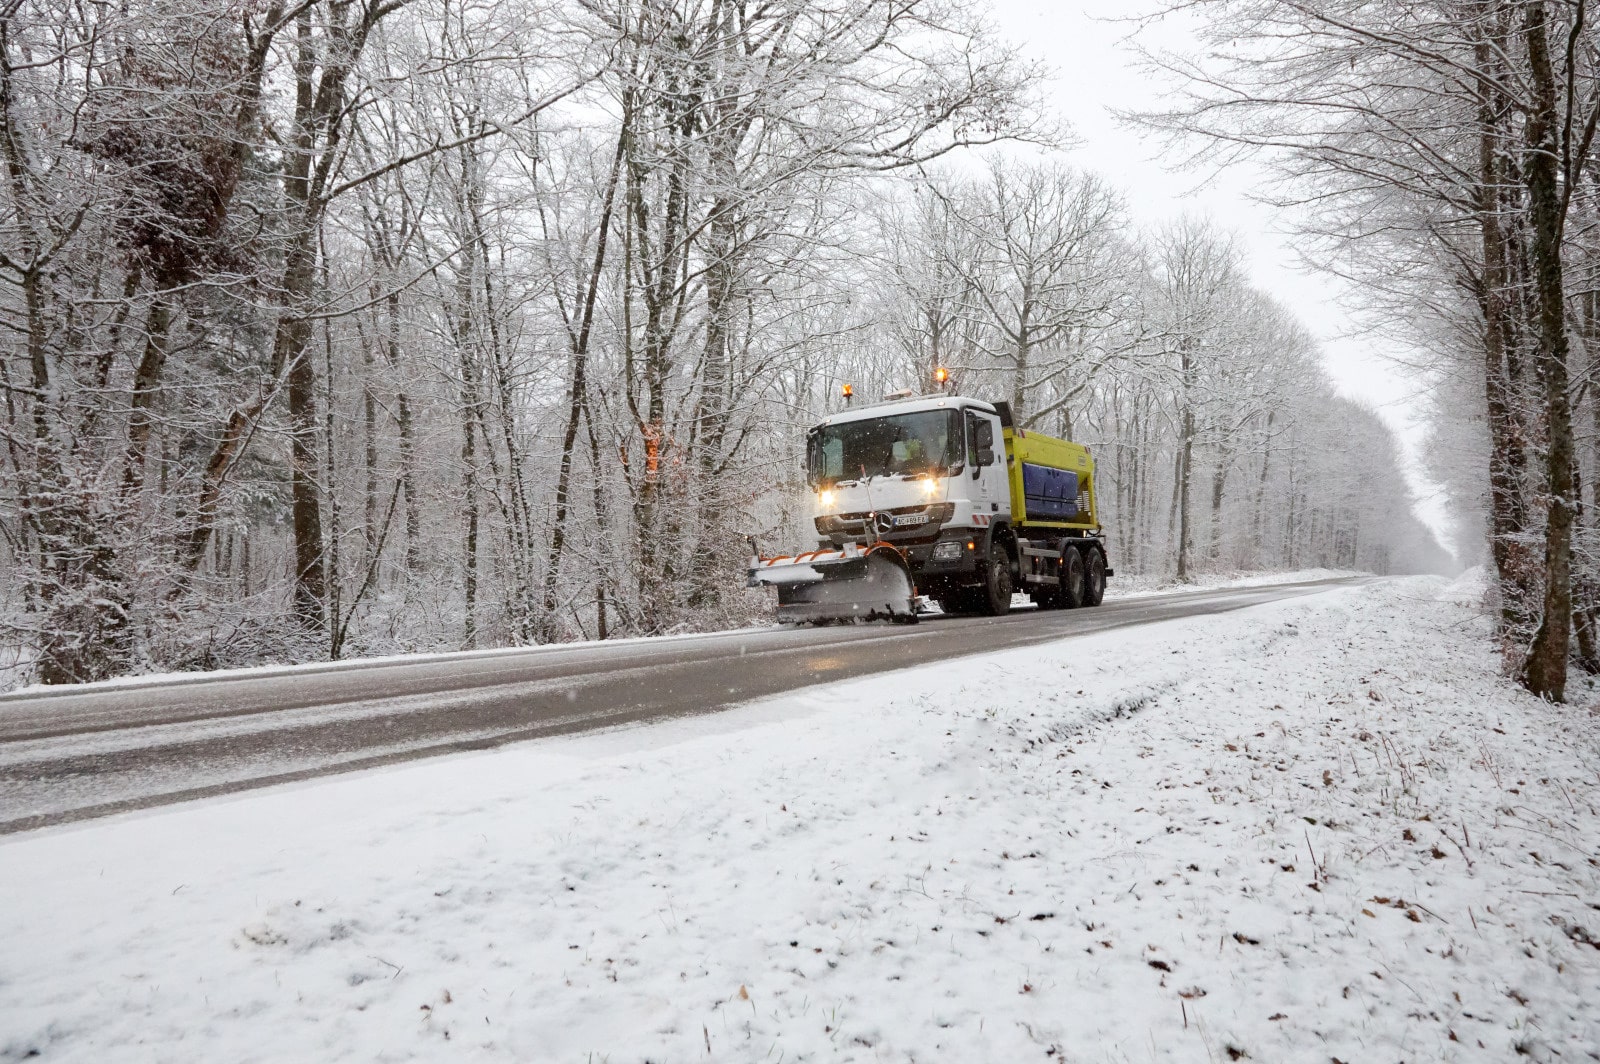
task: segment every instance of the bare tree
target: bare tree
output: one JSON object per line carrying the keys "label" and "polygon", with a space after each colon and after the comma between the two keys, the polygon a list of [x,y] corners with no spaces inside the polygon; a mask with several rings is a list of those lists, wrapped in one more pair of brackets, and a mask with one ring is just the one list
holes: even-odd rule
{"label": "bare tree", "polygon": [[[1508,636],[1522,634],[1521,602],[1537,603],[1535,628],[1513,654],[1513,664],[1530,691],[1557,700],[1563,697],[1572,611],[1570,557],[1575,506],[1566,313],[1565,222],[1591,152],[1600,103],[1593,75],[1594,42],[1584,2],[1552,8],[1537,0],[1473,0],[1441,7],[1296,0],[1218,0],[1191,6],[1210,15],[1215,37],[1234,44],[1226,57],[1153,56],[1156,65],[1181,77],[1192,93],[1187,105],[1142,119],[1183,134],[1198,134],[1226,153],[1263,152],[1283,169],[1282,201],[1317,206],[1320,219],[1307,222],[1333,266],[1343,265],[1387,309],[1410,321],[1453,318],[1464,304],[1440,299],[1430,279],[1442,278],[1471,293],[1491,447],[1492,503],[1488,517]],[[1522,553],[1531,533],[1542,539],[1543,559],[1531,588]],[[1535,484],[1518,483],[1535,448],[1542,468]],[[1417,269],[1396,274],[1390,253],[1398,247]],[[1539,395],[1533,409],[1518,409],[1517,399],[1531,386]]]}

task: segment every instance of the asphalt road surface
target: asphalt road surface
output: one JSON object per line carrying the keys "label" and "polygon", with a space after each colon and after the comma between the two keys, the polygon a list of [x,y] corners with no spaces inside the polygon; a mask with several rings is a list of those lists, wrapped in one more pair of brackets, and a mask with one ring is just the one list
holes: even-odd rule
{"label": "asphalt road surface", "polygon": [[883,624],[748,630],[697,636],[443,655],[97,685],[0,696],[0,835],[125,811],[414,759],[599,728],[704,713],[804,686],[1113,629],[1228,611],[1359,582],[1348,578],[1235,589],[1206,590],[1109,601],[1099,608],[1070,611],[1018,610],[1003,618],[931,617],[914,627]]}

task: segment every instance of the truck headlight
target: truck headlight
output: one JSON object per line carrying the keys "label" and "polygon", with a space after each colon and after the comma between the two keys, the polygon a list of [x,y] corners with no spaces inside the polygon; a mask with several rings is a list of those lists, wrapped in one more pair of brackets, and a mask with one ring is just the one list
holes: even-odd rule
{"label": "truck headlight", "polygon": [[962,555],[962,544],[958,541],[950,540],[936,544],[932,553],[932,559],[936,561],[950,561],[959,560]]}
{"label": "truck headlight", "polygon": [[826,509],[831,509],[837,500],[836,492],[830,490],[821,490],[818,495],[818,501],[821,508]]}

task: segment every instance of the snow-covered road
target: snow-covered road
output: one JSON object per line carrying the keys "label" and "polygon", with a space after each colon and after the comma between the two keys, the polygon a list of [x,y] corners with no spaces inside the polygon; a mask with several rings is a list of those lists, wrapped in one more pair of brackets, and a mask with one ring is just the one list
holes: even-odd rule
{"label": "snow-covered road", "polygon": [[1598,1059],[1600,972],[1600,725],[1587,709],[1539,704],[1497,677],[1480,618],[1438,579],[1414,579],[1334,592],[1214,618],[1180,620],[814,688],[718,715],[468,754],[0,839],[0,1059],[89,1060],[879,1061],[1474,1061]]}
{"label": "snow-covered road", "polygon": [[1350,577],[1307,573],[1312,578],[1245,587],[1187,590],[1111,600],[1097,610],[1021,612],[1002,618],[941,618],[913,628],[888,625],[823,628],[770,628],[668,638],[629,640],[127,680],[75,688],[41,689],[0,696],[0,834],[133,809],[408,760],[626,723],[703,713],[818,683],[1183,616],[1220,614],[1252,604],[1321,591]]}

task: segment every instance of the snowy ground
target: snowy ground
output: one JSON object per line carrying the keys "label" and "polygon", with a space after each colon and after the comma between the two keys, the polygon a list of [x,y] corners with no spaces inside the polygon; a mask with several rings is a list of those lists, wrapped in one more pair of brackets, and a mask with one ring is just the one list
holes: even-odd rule
{"label": "snowy ground", "polygon": [[1264,586],[1275,584],[1307,582],[1370,575],[1353,571],[1322,568],[1310,568],[1301,570],[1266,573],[1248,571],[1196,574],[1190,582],[1179,584],[1163,577],[1120,575],[1108,580],[1106,598],[1129,598],[1176,591]]}
{"label": "snowy ground", "polygon": [[0,840],[0,1060],[497,1060],[518,1061],[1079,1060],[1423,1061],[1600,1060],[1600,722],[1586,709],[1540,705],[1498,678],[1470,592],[1421,578],[1350,589],[1208,619],[1167,623],[808,691],[712,718],[499,750]]}

